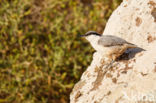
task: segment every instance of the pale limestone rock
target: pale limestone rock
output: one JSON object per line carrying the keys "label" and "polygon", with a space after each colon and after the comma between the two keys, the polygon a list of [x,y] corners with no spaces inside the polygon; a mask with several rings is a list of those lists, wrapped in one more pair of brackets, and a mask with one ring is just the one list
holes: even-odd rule
{"label": "pale limestone rock", "polygon": [[112,34],[110,35],[115,35],[127,40],[127,41],[135,44],[139,47],[145,50],[138,49],[140,48],[132,49],[125,52],[128,54],[124,54],[119,60],[115,62],[110,66],[108,61],[97,52],[93,56],[93,60],[91,64],[83,74],[80,81],[75,85],[73,90],[70,96],[70,103],[156,103],[156,0],[124,0],[118,8],[114,11],[107,24],[103,35]]}
{"label": "pale limestone rock", "polygon": [[113,13],[108,21],[108,22],[104,31],[103,35],[110,34],[115,35],[123,38],[139,46],[139,47],[146,48],[149,44],[149,43],[152,39],[156,39],[156,0],[124,0],[121,4]]}

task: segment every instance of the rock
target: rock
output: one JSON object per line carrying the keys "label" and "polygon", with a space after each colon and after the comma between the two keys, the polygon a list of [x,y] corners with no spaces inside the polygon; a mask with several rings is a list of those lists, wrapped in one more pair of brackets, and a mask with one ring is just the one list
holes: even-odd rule
{"label": "rock", "polygon": [[105,29],[103,35],[115,35],[122,38],[127,40],[127,41],[138,45],[138,48],[127,50],[118,60],[111,64],[103,57],[96,51],[93,56],[93,60],[91,64],[83,74],[80,81],[75,85],[72,92],[70,96],[70,103],[155,103],[156,101],[156,0],[124,0],[121,4],[113,13],[109,19]]}
{"label": "rock", "polygon": [[103,34],[105,35],[110,34],[118,36],[123,38],[139,46],[139,47],[146,48],[149,44],[151,42],[155,40],[156,40],[156,0],[124,0],[121,4],[113,13],[107,23],[105,30]]}

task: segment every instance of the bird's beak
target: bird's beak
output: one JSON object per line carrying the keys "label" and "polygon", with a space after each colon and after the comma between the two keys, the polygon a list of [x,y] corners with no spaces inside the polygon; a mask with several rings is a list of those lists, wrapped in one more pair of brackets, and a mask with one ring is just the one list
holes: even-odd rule
{"label": "bird's beak", "polygon": [[79,37],[85,37],[85,35],[79,35]]}

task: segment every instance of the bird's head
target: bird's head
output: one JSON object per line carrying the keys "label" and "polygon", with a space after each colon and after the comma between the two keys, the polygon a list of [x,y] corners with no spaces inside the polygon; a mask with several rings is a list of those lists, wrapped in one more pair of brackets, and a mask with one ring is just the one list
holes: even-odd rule
{"label": "bird's head", "polygon": [[83,35],[79,35],[82,37],[85,37],[88,41],[92,41],[95,40],[95,39],[100,37],[102,35],[94,31],[89,31]]}

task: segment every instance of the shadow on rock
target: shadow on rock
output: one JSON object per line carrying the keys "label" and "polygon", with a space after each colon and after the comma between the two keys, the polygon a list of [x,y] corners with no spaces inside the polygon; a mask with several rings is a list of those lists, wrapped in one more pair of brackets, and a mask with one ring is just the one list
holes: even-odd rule
{"label": "shadow on rock", "polygon": [[142,48],[136,47],[138,48],[130,48],[125,51],[125,53],[123,53],[118,59],[117,57],[117,61],[124,60],[128,60],[134,58],[137,53],[144,51],[147,51]]}

